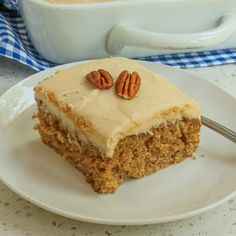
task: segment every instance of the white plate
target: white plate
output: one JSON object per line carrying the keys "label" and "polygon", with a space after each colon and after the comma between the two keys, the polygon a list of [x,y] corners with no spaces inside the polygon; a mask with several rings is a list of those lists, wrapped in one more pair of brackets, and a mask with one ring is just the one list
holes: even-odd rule
{"label": "white plate", "polygon": [[[32,129],[34,122],[31,118],[35,108],[32,89],[34,85],[60,68],[72,66],[70,64],[47,70],[32,76],[16,85],[3,95],[0,100],[0,178],[7,186],[20,195],[40,207],[64,216],[85,221],[106,224],[148,224],[179,220],[207,211],[225,202],[235,194],[236,186],[236,145],[210,130],[204,127],[202,128],[200,145],[196,154],[197,160],[188,159],[177,165],[172,166],[153,175],[137,180],[128,181],[121,186],[115,194],[105,195],[99,195],[93,192],[89,184],[87,184],[83,176],[61,158],[51,149],[42,143],[37,133]],[[214,119],[231,128],[236,130],[236,100],[225,92],[212,84],[192,74],[159,64],[141,62],[146,66],[168,78],[186,93],[193,97],[200,103],[204,115]]]}

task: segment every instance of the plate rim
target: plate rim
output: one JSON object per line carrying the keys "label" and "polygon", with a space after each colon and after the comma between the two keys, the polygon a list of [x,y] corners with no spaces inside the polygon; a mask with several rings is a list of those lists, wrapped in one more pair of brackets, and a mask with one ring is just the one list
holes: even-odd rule
{"label": "plate rim", "polygon": [[[236,196],[236,188],[234,191],[223,198],[209,205],[192,211],[188,211],[183,213],[165,217],[151,218],[137,220],[127,219],[110,219],[84,216],[79,214],[70,213],[56,208],[49,205],[41,201],[31,197],[30,195],[23,191],[21,191],[16,188],[8,181],[3,177],[0,172],[0,181],[5,185],[12,191],[21,197],[25,199],[35,205],[45,210],[71,219],[78,220],[85,222],[107,225],[137,225],[156,224],[163,223],[172,222],[189,218],[204,213],[213,209],[225,203],[231,199]],[[42,79],[46,78],[44,74],[50,75],[57,70],[67,68],[74,65],[85,63],[93,60],[85,60],[87,61],[74,62],[56,66],[34,74],[29,76],[17,83],[11,87],[5,92],[0,96],[0,100],[4,99],[10,93],[16,88],[20,86],[28,81],[32,81],[36,77],[43,74]],[[201,76],[191,73],[191,72],[176,68],[156,62],[150,62],[138,60],[139,63],[144,65],[147,64],[156,64],[159,66],[172,70],[173,72],[176,71],[190,75],[202,79]],[[225,95],[228,96],[236,102],[236,98],[224,89],[218,86],[212,82],[204,79],[204,83],[207,83],[219,90]]]}

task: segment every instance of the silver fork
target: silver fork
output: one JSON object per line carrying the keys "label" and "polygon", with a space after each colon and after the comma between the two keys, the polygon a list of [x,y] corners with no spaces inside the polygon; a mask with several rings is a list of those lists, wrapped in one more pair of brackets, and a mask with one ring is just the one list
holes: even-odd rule
{"label": "silver fork", "polygon": [[208,127],[213,130],[222,135],[233,142],[236,143],[236,132],[235,132],[232,130],[223,126],[216,122],[210,119],[203,116],[201,116],[202,124]]}

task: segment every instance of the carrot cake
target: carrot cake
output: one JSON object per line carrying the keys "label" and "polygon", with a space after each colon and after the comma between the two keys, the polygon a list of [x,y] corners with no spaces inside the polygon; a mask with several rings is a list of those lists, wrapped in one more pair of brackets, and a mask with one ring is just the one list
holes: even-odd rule
{"label": "carrot cake", "polygon": [[135,61],[124,58],[117,57],[92,61],[84,64],[80,64],[57,72],[52,76],[39,83],[35,88],[35,97],[37,105],[37,111],[36,115],[39,121],[35,127],[41,136],[43,142],[54,149],[85,175],[86,179],[97,193],[112,193],[126,180],[130,178],[139,178],[153,173],[172,164],[178,163],[191,156],[198,147],[201,122],[200,117],[200,107],[194,100],[184,94],[166,79],[144,67]]}

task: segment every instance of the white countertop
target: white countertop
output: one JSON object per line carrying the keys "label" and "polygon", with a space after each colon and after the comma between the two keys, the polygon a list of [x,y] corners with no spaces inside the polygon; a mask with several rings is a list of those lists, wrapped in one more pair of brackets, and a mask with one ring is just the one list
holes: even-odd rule
{"label": "white countertop", "polygon": [[[53,235],[60,236],[64,235],[75,236],[91,236],[95,235],[116,236],[139,236],[143,235],[152,236],[216,236],[236,235],[236,197],[220,207],[202,215],[173,223],[143,226],[108,226],[85,223],[65,218],[48,212],[33,205],[15,194],[0,182],[0,236],[42,236]],[[236,97],[236,65],[221,66],[208,68],[193,69],[189,70],[199,75],[204,79],[211,81],[224,89],[231,94]],[[0,57],[0,96],[9,88],[18,82],[35,72],[16,62]]]}

